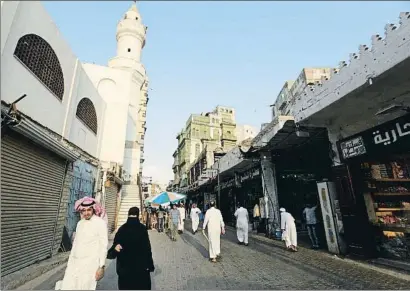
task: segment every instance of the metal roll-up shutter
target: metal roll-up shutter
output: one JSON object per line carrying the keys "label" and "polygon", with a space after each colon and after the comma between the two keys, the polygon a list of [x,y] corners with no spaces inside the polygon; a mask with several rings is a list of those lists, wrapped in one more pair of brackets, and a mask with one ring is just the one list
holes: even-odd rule
{"label": "metal roll-up shutter", "polygon": [[110,233],[114,231],[115,229],[115,217],[116,213],[117,195],[117,185],[112,182],[110,182],[110,186],[105,188],[105,206],[108,218],[108,228]]}
{"label": "metal roll-up shutter", "polygon": [[35,144],[26,138],[11,131],[10,134],[1,139],[1,270],[2,276],[12,273],[47,257],[51,255],[54,238],[55,228],[64,178],[66,161],[53,153]]}

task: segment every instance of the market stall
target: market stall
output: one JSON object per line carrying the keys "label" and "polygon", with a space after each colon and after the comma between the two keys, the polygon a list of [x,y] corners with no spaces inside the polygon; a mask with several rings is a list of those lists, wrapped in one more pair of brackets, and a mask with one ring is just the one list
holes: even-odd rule
{"label": "market stall", "polygon": [[352,177],[353,188],[358,195],[354,197],[363,202],[369,227],[369,231],[364,231],[362,235],[372,235],[368,239],[374,242],[374,246],[377,256],[410,262],[410,114],[404,116],[343,140],[338,145],[342,159],[348,164]]}

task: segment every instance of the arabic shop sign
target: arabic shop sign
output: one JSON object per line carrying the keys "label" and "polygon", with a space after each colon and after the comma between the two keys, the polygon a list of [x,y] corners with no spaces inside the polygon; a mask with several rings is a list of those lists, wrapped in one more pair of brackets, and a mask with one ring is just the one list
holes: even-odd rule
{"label": "arabic shop sign", "polygon": [[410,114],[406,115],[368,130],[361,133],[342,140],[337,143],[338,148],[341,160],[345,160],[368,155],[373,155],[385,154],[387,149],[390,152],[397,152],[408,151],[410,147]]}
{"label": "arabic shop sign", "polygon": [[252,169],[247,171],[242,175],[240,179],[241,179],[241,182],[243,182],[245,181],[253,178],[260,175],[260,169],[258,168],[254,168]]}

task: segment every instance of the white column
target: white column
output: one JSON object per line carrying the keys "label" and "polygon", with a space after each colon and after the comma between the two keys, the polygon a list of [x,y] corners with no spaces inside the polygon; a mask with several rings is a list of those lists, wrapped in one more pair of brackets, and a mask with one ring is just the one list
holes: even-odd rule
{"label": "white column", "polygon": [[[269,232],[273,233],[276,228],[279,227],[280,223],[279,206],[277,190],[276,175],[275,166],[271,160],[271,156],[269,152],[261,153],[262,182],[263,190],[266,206],[265,212],[268,216],[269,226]],[[273,225],[275,229],[271,229]]]}

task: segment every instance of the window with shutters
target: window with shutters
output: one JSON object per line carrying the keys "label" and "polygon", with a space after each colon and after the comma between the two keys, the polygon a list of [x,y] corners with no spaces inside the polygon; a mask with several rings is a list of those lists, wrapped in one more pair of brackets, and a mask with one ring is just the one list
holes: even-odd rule
{"label": "window with shutters", "polygon": [[96,134],[97,134],[98,125],[96,111],[94,106],[92,102],[89,98],[82,98],[79,103],[77,107],[76,116],[92,131]]}
{"label": "window with shutters", "polygon": [[48,42],[39,36],[34,34],[26,34],[19,39],[14,52],[14,56],[46,86],[59,100],[63,100],[64,90],[64,78],[61,66],[56,54]]}

